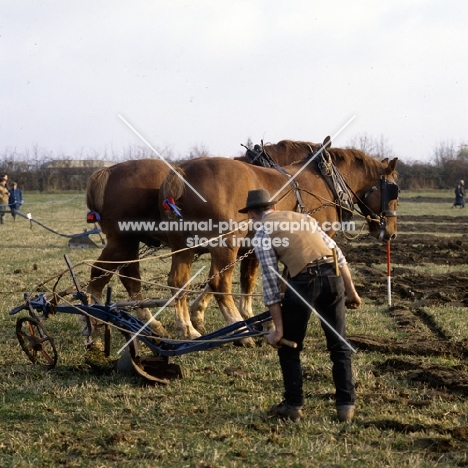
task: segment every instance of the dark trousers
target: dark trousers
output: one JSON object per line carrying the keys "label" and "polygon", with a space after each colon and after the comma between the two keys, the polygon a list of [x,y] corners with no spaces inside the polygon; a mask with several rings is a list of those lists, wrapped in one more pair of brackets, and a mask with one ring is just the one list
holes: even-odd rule
{"label": "dark trousers", "polygon": [[[333,263],[314,268],[313,273],[303,273],[287,280],[290,285],[286,290],[282,305],[283,332],[284,338],[295,342],[299,345],[296,349],[285,346],[279,347],[278,352],[285,390],[284,396],[287,403],[293,406],[302,406],[304,402],[302,371],[300,357],[308,322],[312,312],[309,304],[314,307],[318,314],[344,338],[346,338],[345,325],[345,297],[343,280],[341,276],[336,276]],[[332,363],[332,375],[336,390],[336,406],[353,404],[355,400],[355,391],[352,377],[351,360],[351,349],[320,319]],[[292,288],[307,302],[305,303],[299,298]]]}
{"label": "dark trousers", "polygon": [[10,208],[11,214],[13,217],[14,219],[16,216],[16,212],[20,210],[21,205],[19,203],[17,204],[10,204]]}
{"label": "dark trousers", "polygon": [[3,224],[4,220],[5,211],[8,209],[8,205],[1,205],[0,203],[0,224]]}

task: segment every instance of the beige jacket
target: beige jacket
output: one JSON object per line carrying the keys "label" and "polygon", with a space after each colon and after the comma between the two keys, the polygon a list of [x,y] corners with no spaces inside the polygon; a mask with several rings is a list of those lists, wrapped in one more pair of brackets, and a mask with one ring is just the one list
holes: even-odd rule
{"label": "beige jacket", "polygon": [[[262,222],[268,232],[280,261],[287,267],[292,278],[304,269],[307,264],[326,256],[333,257],[333,252],[325,243],[320,233],[317,229],[317,223],[315,219],[292,211],[273,211],[263,217]],[[279,239],[275,243],[273,239]]]}
{"label": "beige jacket", "polygon": [[7,188],[2,185],[0,185],[0,205],[8,205],[9,201],[9,192]]}

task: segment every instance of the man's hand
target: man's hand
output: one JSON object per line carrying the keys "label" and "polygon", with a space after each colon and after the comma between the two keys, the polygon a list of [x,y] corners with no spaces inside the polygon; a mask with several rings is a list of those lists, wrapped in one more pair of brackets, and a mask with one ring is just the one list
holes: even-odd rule
{"label": "man's hand", "polygon": [[280,344],[279,342],[282,338],[283,336],[275,330],[275,331],[267,335],[266,336],[266,340],[268,344],[274,348],[278,348],[282,346]]}
{"label": "man's hand", "polygon": [[349,309],[357,309],[361,307],[362,301],[359,295],[355,292],[354,294],[348,295],[346,297],[345,302],[345,306]]}

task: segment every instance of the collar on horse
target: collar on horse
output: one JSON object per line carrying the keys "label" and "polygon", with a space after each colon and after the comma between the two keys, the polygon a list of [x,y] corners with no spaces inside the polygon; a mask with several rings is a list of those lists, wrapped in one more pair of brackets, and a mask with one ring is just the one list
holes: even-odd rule
{"label": "collar on horse", "polygon": [[323,177],[333,194],[334,198],[334,202],[337,208],[340,221],[348,221],[352,218],[354,209],[353,195],[348,185],[343,177],[338,170],[326,148],[331,145],[331,141],[330,137],[327,137],[319,148],[314,153],[313,150],[306,159],[309,160],[315,161]]}

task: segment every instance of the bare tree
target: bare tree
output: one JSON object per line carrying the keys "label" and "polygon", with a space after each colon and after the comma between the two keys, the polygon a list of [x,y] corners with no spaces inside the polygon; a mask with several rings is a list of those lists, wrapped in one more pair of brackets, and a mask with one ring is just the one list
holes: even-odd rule
{"label": "bare tree", "polygon": [[190,150],[189,155],[186,159],[194,159],[202,157],[210,156],[210,153],[208,149],[202,144],[200,145],[196,145],[192,146]]}
{"label": "bare tree", "polygon": [[434,149],[434,161],[436,166],[441,167],[447,164],[447,162],[452,161],[456,159],[457,155],[453,141],[441,141]]}
{"label": "bare tree", "polygon": [[395,157],[394,150],[389,144],[387,139],[382,135],[377,140],[373,137],[366,134],[368,133],[358,134],[358,135],[351,139],[351,143],[350,147],[361,150],[367,154],[375,159],[381,160],[385,158],[391,158]]}
{"label": "bare tree", "polygon": [[468,144],[461,144],[459,148],[460,148],[457,155],[457,158],[466,161],[468,161]]}

